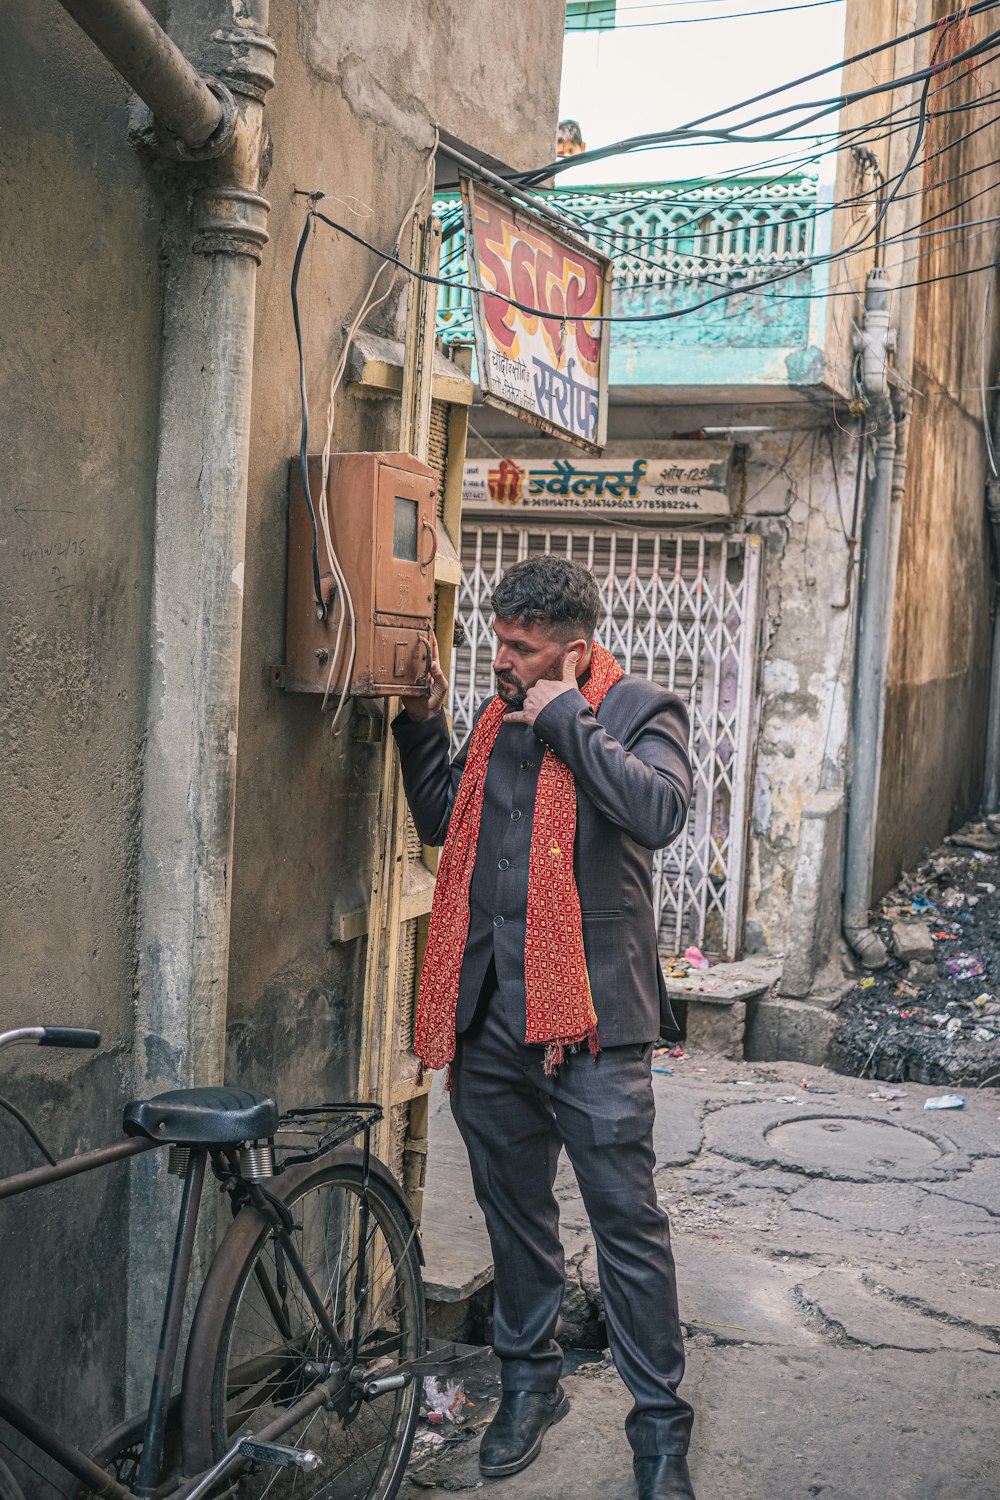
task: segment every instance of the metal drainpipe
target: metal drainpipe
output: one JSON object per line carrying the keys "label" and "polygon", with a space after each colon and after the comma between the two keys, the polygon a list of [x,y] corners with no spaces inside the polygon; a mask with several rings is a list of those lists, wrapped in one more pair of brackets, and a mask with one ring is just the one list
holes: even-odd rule
{"label": "metal drainpipe", "polygon": [[845,843],[843,931],[852,949],[866,967],[882,968],[888,957],[883,943],[868,926],[872,884],[881,764],[881,731],[885,676],[886,601],[892,538],[891,496],[896,450],[896,425],[886,383],[887,355],[893,344],[889,321],[891,287],[885,271],[875,270],[867,276],[864,325],[859,341],[865,389],[878,414],[875,472],[869,489],[862,534],[862,569],[859,594],[859,614],[852,717],[852,774]]}
{"label": "metal drainpipe", "polygon": [[[195,189],[192,221],[186,191],[176,197],[165,228],[160,402],[145,757],[140,852],[134,1089],[137,1094],[222,1083],[224,1070],[244,559],[257,269],[267,237],[268,203],[261,193],[268,158],[263,103],[272,83],[275,48],[267,33],[268,0],[244,0],[238,28],[227,0],[179,0],[171,7],[171,30],[186,53],[232,90],[236,116],[232,146],[224,157],[184,172],[183,189]],[[128,1410],[144,1403],[161,1312],[156,1291],[165,1284],[169,1246],[147,1230],[173,1199],[163,1153],[152,1153],[131,1177],[126,1388]],[[215,1229],[206,1214],[195,1265],[203,1264]]]}
{"label": "metal drainpipe", "polygon": [[156,120],[187,147],[202,151],[211,142],[216,155],[229,148],[234,120],[233,100],[228,91],[220,90],[217,81],[203,78],[139,0],[59,0],[62,5],[110,61],[114,67],[149,108]]}
{"label": "metal drainpipe", "polygon": [[[986,479],[986,507],[990,533],[995,594],[986,750],[983,807],[985,813],[994,814],[1000,811],[1000,480],[991,474]],[[995,452],[1000,453],[1000,394],[994,401],[993,424],[993,444]]]}

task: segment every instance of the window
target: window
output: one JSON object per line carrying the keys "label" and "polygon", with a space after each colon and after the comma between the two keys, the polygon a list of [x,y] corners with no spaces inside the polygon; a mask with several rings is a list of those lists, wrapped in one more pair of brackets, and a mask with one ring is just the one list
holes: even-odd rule
{"label": "window", "polygon": [[412,499],[396,496],[394,500],[393,553],[394,560],[417,561],[418,513],[418,503]]}
{"label": "window", "polygon": [[616,22],[616,0],[568,0],[566,11],[566,32],[613,29]]}

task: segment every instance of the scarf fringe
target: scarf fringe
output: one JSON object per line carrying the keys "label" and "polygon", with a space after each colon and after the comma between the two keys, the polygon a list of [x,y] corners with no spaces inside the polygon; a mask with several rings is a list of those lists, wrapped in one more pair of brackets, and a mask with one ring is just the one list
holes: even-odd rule
{"label": "scarf fringe", "polygon": [[549,1077],[555,1076],[558,1069],[565,1061],[566,1052],[578,1052],[586,1040],[590,1055],[595,1058],[601,1051],[598,1035],[598,1027],[595,1022],[588,1029],[586,1035],[575,1040],[556,1039],[546,1045],[544,1063],[544,1074]]}

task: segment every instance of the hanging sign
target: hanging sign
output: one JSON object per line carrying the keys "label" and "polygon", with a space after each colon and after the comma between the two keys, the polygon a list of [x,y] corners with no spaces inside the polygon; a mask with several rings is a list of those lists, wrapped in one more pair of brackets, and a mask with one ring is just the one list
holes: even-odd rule
{"label": "hanging sign", "polygon": [[652,452],[580,462],[568,458],[507,456],[465,461],[462,503],[468,508],[525,512],[587,512],[659,515],[666,519],[684,517],[728,517],[733,512],[734,445],[726,442],[681,441],[656,444]]}
{"label": "hanging sign", "polygon": [[[473,284],[484,290],[472,294],[479,379],[485,401],[596,454],[602,453],[606,438],[609,325],[594,321],[610,309],[611,260],[538,215],[466,178],[462,183],[467,243]],[[536,311],[520,311],[504,298]]]}

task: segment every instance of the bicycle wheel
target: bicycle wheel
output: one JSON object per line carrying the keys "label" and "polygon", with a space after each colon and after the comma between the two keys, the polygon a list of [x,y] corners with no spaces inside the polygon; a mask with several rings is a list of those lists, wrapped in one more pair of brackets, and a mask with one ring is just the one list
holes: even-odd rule
{"label": "bicycle wheel", "polygon": [[[260,1432],[320,1382],[316,1369],[334,1357],[331,1345],[272,1229],[254,1209],[244,1208],[237,1217],[211,1266],[193,1323],[185,1367],[182,1402],[186,1471],[200,1472],[221,1457],[240,1433]],[[389,1172],[373,1161],[368,1185],[369,1221],[365,1238],[368,1294],[363,1298],[358,1359],[333,1409],[322,1407],[281,1434],[280,1442],[314,1450],[324,1462],[314,1474],[268,1468],[244,1475],[234,1492],[243,1500],[382,1500],[395,1495],[408,1459],[419,1408],[420,1379],[367,1402],[360,1394],[362,1381],[384,1377],[424,1353],[425,1315],[416,1233],[405,1202]],[[361,1153],[350,1148],[268,1182],[293,1214],[292,1241],[344,1346],[354,1337],[362,1182]]]}

